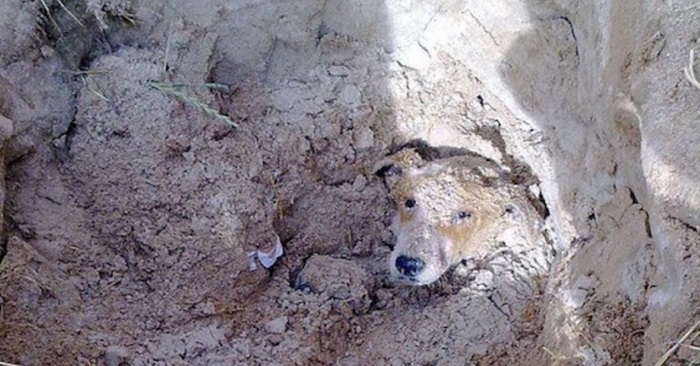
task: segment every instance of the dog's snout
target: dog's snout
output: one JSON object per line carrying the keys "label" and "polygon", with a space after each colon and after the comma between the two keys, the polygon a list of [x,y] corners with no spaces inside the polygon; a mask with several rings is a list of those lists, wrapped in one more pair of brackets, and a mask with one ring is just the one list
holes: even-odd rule
{"label": "dog's snout", "polygon": [[422,271],[424,267],[425,263],[421,260],[417,258],[410,257],[403,255],[397,257],[395,264],[398,270],[402,275],[410,277],[414,277]]}

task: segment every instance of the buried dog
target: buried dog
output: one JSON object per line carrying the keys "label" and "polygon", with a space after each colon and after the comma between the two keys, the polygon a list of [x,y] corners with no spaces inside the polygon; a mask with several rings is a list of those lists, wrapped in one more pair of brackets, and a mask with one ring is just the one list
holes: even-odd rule
{"label": "buried dog", "polygon": [[392,225],[397,241],[390,257],[390,269],[392,276],[413,285],[425,285],[435,282],[453,265],[470,258],[483,258],[505,247],[516,238],[526,250],[537,247],[541,232],[544,213],[539,202],[511,170],[503,168],[493,161],[475,154],[469,154],[425,161],[417,149],[405,148],[382,161],[376,173],[383,178],[397,207],[397,214]]}

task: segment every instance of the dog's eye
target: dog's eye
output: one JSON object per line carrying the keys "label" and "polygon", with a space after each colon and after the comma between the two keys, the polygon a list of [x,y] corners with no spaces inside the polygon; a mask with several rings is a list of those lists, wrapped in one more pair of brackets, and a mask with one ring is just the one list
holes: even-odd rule
{"label": "dog's eye", "polygon": [[416,200],[411,198],[412,199],[406,199],[404,202],[405,207],[407,208],[411,208],[415,207],[416,203]]}
{"label": "dog's eye", "polygon": [[458,218],[461,219],[466,219],[471,218],[472,214],[470,212],[464,211],[460,211],[457,215]]}

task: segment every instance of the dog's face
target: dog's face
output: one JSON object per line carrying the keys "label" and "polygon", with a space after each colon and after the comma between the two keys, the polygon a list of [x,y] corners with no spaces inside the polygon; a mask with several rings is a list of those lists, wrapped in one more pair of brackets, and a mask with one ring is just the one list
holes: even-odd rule
{"label": "dog's face", "polygon": [[467,257],[479,254],[480,249],[486,246],[486,238],[481,235],[482,230],[499,210],[500,201],[494,200],[488,188],[482,185],[483,175],[476,176],[472,167],[467,164],[461,164],[457,158],[444,159],[426,163],[422,162],[419,157],[410,151],[403,151],[389,158],[382,170],[398,210],[394,223],[394,229],[397,241],[390,258],[390,270],[393,276],[414,285],[425,285],[436,281],[452,265]]}

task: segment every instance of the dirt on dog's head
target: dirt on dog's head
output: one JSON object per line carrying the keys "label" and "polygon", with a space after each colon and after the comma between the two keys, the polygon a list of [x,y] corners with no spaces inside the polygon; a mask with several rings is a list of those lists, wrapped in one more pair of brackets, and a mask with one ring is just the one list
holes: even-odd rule
{"label": "dirt on dog's head", "polygon": [[468,257],[483,255],[491,245],[500,218],[511,201],[511,194],[505,172],[494,162],[478,155],[470,154],[426,161],[416,148],[407,148],[385,158],[376,170],[378,175],[383,177],[397,208],[397,214],[392,226],[397,241],[390,258],[390,271],[394,277],[414,285],[425,285],[436,281],[452,265]]}

